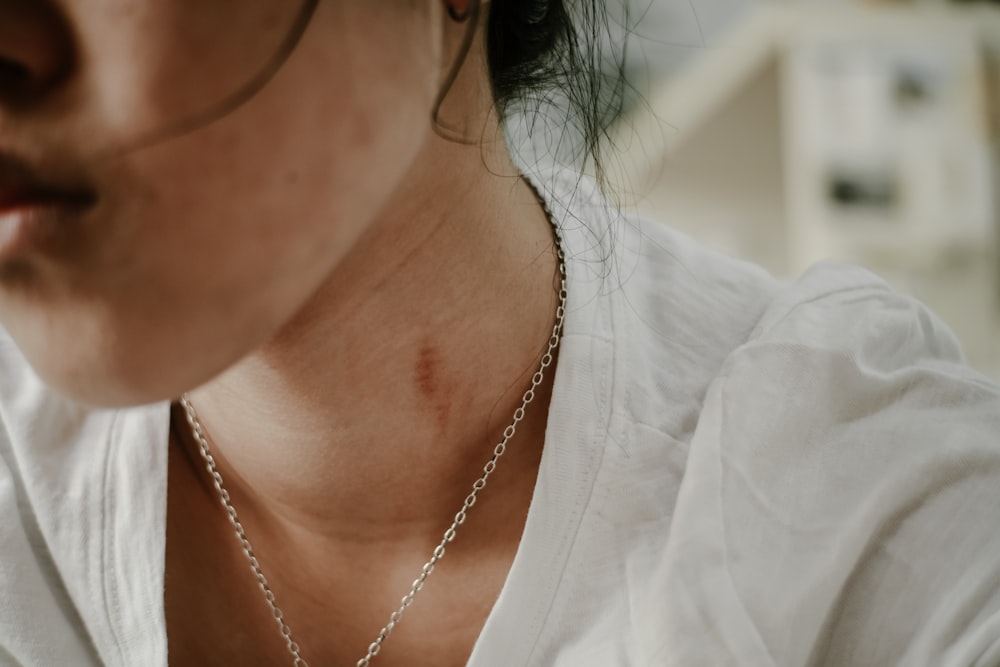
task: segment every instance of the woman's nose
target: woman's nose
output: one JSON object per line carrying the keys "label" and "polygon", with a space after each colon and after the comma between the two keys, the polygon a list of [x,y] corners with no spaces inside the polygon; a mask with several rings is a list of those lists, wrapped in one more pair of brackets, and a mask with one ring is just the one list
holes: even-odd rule
{"label": "woman's nose", "polygon": [[73,49],[71,32],[59,10],[50,0],[0,0],[0,104],[24,103],[49,93],[71,71],[73,64]]}

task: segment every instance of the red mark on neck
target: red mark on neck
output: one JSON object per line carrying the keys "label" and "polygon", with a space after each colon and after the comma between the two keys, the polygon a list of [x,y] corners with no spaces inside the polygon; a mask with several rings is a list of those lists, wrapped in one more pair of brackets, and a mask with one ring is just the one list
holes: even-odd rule
{"label": "red mark on neck", "polygon": [[414,375],[418,391],[428,406],[434,413],[439,429],[443,431],[447,426],[451,408],[449,392],[442,390],[442,382],[438,354],[433,346],[426,344],[420,348]]}
{"label": "red mark on neck", "polygon": [[416,367],[416,375],[417,385],[421,393],[425,399],[432,399],[437,389],[437,384],[438,362],[436,353],[434,349],[428,345],[424,345],[421,349]]}

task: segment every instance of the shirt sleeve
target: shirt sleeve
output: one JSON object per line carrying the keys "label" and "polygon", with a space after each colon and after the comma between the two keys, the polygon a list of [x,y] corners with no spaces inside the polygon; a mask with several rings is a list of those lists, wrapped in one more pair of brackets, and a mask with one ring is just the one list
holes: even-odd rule
{"label": "shirt sleeve", "polygon": [[749,342],[734,352],[710,389],[692,442],[664,570],[666,592],[690,601],[668,611],[671,628],[711,636],[728,650],[731,664],[846,666],[1000,666],[1000,388],[965,366],[953,335],[922,305],[893,291],[864,270],[827,265],[812,270],[768,309]]}

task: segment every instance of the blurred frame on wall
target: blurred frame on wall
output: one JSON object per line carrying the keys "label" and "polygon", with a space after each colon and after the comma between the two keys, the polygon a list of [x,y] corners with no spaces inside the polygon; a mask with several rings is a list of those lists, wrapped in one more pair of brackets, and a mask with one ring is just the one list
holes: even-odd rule
{"label": "blurred frame on wall", "polygon": [[971,364],[1000,379],[1000,227],[996,193],[1000,71],[1000,10],[991,5],[833,5],[763,4],[715,47],[706,50],[678,75],[652,86],[648,107],[622,119],[616,143],[623,148],[622,182],[635,193],[638,210],[734,255],[747,258],[784,277],[793,277],[818,260],[837,259],[864,265],[930,305],[957,332]]}

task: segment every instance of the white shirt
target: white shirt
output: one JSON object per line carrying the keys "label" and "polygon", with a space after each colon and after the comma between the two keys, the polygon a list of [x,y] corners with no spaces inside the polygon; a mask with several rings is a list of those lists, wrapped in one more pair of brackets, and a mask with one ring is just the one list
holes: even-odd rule
{"label": "white shirt", "polygon": [[[861,269],[822,264],[791,285],[780,284],[756,268],[715,254],[664,227],[612,215],[588,182],[561,175],[540,184],[563,231],[567,256],[569,303],[538,480],[519,550],[468,664],[473,667],[766,666],[1000,666],[1000,389],[964,366],[956,340],[932,314]],[[41,384],[5,335],[0,350],[0,664],[36,667],[92,665],[162,667],[167,664],[163,598],[168,420],[168,403],[121,410],[92,410],[63,399]]]}

